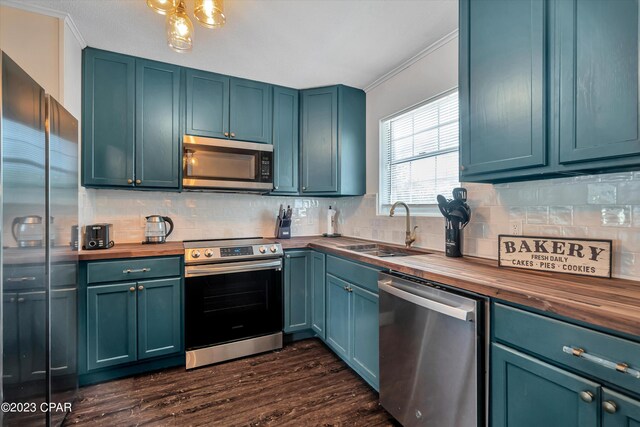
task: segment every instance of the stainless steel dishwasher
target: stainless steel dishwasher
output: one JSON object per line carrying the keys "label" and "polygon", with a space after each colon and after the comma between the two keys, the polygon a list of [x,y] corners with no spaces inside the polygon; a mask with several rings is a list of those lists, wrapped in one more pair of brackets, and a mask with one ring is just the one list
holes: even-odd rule
{"label": "stainless steel dishwasher", "polygon": [[484,420],[484,305],[481,297],[452,292],[439,285],[398,274],[379,273],[379,288],[380,402],[385,409],[406,427],[413,426],[461,427],[484,425]]}

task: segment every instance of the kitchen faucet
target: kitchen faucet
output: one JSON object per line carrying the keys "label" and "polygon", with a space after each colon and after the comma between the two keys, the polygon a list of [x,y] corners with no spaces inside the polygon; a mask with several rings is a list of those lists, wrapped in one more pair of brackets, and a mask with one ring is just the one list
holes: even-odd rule
{"label": "kitchen faucet", "polygon": [[392,217],[394,216],[395,210],[398,205],[404,206],[406,210],[406,224],[405,245],[408,249],[413,243],[416,240],[415,231],[419,226],[415,226],[411,231],[410,218],[410,213],[409,206],[405,203],[401,201],[397,201],[391,207],[389,216]]}

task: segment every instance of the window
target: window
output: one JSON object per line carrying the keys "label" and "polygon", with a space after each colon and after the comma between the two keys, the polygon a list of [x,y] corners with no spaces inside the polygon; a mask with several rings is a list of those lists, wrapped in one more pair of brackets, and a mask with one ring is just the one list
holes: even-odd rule
{"label": "window", "polygon": [[379,214],[386,214],[391,204],[397,201],[403,201],[416,208],[416,213],[425,215],[438,214],[436,197],[439,193],[451,198],[452,189],[459,186],[459,152],[458,93],[457,89],[428,100],[423,104],[380,121],[381,155]]}

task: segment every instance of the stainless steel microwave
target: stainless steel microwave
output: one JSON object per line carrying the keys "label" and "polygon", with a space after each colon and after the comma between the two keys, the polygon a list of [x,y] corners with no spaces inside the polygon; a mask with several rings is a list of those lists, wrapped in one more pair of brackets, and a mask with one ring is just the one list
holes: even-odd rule
{"label": "stainless steel microwave", "polygon": [[269,144],[264,144],[185,135],[183,139],[183,188],[188,189],[267,193],[273,189],[273,146]]}

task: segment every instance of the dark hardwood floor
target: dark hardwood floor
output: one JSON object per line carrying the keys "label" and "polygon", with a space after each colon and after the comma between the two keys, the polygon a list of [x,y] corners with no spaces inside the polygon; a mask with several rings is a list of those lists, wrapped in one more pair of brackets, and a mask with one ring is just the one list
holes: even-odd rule
{"label": "dark hardwood floor", "polygon": [[396,425],[393,419],[378,403],[378,395],[343,362],[317,339],[310,339],[288,345],[282,350],[189,371],[179,368],[114,381],[83,388],[64,425],[120,426],[129,425],[162,425],[257,426],[269,425],[322,426],[341,425],[374,426]]}

